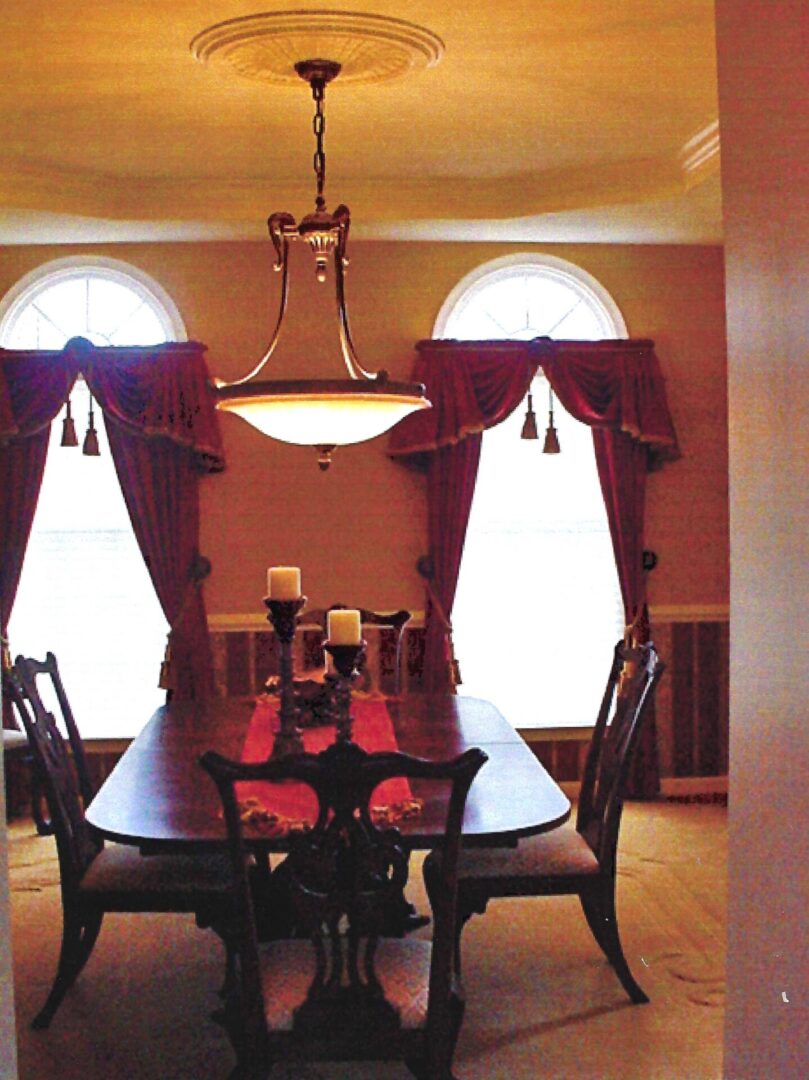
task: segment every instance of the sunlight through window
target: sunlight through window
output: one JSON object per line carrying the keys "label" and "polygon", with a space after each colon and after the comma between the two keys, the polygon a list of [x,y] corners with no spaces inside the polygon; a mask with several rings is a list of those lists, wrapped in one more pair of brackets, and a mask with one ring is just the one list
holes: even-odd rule
{"label": "sunlight through window", "polygon": [[[12,651],[42,659],[48,650],[55,652],[82,735],[86,738],[121,738],[135,735],[165,697],[156,685],[168,627],[133,533],[108,446],[100,410],[95,410],[101,457],[84,457],[80,447],[60,447],[61,419],[53,421],[45,473],[9,629]],[[5,299],[0,317],[0,344],[7,348],[61,349],[69,338],[83,336],[98,345],[146,345],[186,337],[175,307],[158,286],[130,267],[107,260],[58,260],[27,278]],[[71,395],[71,408],[81,444],[91,398],[85,383],[79,379]]]}
{"label": "sunlight through window", "polygon": [[[548,382],[541,373],[531,388],[540,436],[538,441],[520,440],[525,409],[518,409],[505,422],[485,432],[478,475],[453,612],[454,640],[463,680],[458,692],[490,700],[519,729],[585,726],[594,722],[614,645],[623,628],[623,610],[604,503],[599,484],[590,429],[567,414],[556,399],[553,408],[562,451],[558,456],[541,453],[550,397]],[[434,336],[474,340],[494,338],[526,340],[540,336],[581,340],[626,337],[624,322],[609,295],[577,268],[546,257],[521,256],[489,263],[459,284],[442,309]]]}

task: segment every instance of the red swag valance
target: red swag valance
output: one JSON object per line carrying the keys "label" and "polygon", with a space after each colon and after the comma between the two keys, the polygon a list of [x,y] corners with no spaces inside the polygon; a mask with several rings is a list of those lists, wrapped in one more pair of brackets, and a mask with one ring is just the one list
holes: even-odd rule
{"label": "red swag valance", "polygon": [[666,399],[664,379],[651,340],[625,340],[586,342],[536,339],[530,342],[425,340],[417,343],[417,356],[412,372],[413,380],[423,383],[433,408],[410,415],[392,431],[389,450],[396,457],[415,455],[414,464],[425,464],[420,455],[454,444],[501,422],[525,395],[538,368],[542,367],[560,401],[573,416],[592,427],[622,431],[646,445],[649,469],[681,456]]}
{"label": "red swag valance", "polygon": [[79,373],[85,377],[90,391],[108,418],[130,433],[143,436],[163,436],[191,449],[201,471],[216,472],[224,468],[224,455],[204,358],[205,346],[195,342],[168,343],[149,347],[95,347],[85,339],[75,338],[59,351],[0,349],[0,441],[30,436],[44,429],[59,412]]}

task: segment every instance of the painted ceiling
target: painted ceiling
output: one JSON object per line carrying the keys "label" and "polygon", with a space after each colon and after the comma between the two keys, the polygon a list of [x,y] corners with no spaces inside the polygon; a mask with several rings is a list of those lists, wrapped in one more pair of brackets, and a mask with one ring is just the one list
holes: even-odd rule
{"label": "painted ceiling", "polygon": [[[464,4],[426,0],[350,0],[352,12],[394,17],[424,27],[444,43],[439,60],[382,83],[337,81],[326,89],[326,201],[348,203],[357,236],[426,239],[580,240],[630,242],[716,242],[721,236],[713,0],[469,0]],[[286,209],[299,218],[313,207],[312,95],[301,80],[279,85],[244,77],[226,65],[195,59],[190,42],[210,25],[271,9],[243,0],[57,0],[15,0],[0,11],[7,70],[0,89],[0,240],[9,243],[118,239],[264,237],[268,213]],[[303,4],[294,10],[327,11],[326,5]]]}

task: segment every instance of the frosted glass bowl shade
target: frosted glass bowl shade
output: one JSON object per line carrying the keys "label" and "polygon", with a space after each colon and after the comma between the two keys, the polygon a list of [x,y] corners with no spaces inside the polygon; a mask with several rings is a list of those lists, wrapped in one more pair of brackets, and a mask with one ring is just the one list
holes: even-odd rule
{"label": "frosted glass bowl shade", "polygon": [[337,446],[362,442],[384,433],[410,413],[431,406],[423,395],[424,388],[419,384],[344,379],[302,381],[282,380],[251,383],[222,387],[216,390],[218,409],[235,413],[265,435],[283,442],[300,445]]}

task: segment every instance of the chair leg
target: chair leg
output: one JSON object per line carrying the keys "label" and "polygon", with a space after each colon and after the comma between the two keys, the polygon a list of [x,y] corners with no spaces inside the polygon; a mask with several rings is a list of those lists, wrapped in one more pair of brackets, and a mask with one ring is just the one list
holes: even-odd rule
{"label": "chair leg", "polygon": [[[484,913],[486,905],[486,900],[481,904],[471,894],[469,890],[459,885],[456,904],[455,944],[453,962],[455,975],[460,979],[461,971],[461,936],[466,923],[475,912]],[[431,907],[434,911],[437,902],[436,891],[440,873],[434,852],[430,852],[425,858],[422,867],[422,873],[425,887]]]}
{"label": "chair leg", "polygon": [[434,1031],[423,1055],[416,1058],[405,1058],[405,1065],[417,1080],[456,1080],[452,1065],[465,1010],[465,1004],[462,996],[453,995],[450,1004],[446,1030]]}
{"label": "chair leg", "polygon": [[579,898],[587,921],[593,935],[614,970],[624,989],[634,1004],[648,1003],[649,998],[632,975],[623,951],[618,930],[614,891],[614,883],[608,883],[596,893],[582,893]]}
{"label": "chair leg", "polygon": [[36,763],[32,761],[29,773],[30,779],[31,803],[32,815],[38,836],[45,836],[54,835],[53,825],[49,818],[43,813],[43,806],[46,805],[43,783]]}
{"label": "chair leg", "polygon": [[32,1022],[32,1027],[38,1030],[47,1028],[67,992],[73,984],[88,960],[98,936],[103,918],[103,912],[94,912],[84,920],[72,914],[64,917],[62,946],[56,974],[53,985],[45,1004]]}

